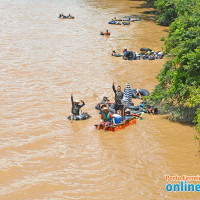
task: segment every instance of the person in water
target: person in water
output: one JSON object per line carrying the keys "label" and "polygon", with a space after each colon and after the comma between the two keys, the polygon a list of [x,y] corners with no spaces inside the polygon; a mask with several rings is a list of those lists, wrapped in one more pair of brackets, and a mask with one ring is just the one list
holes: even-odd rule
{"label": "person in water", "polygon": [[100,103],[97,104],[97,109],[99,109],[102,113],[102,109],[105,105],[105,107],[109,107],[110,103],[110,99],[109,101],[108,97],[105,96],[105,98],[104,96]]}
{"label": "person in water", "polygon": [[59,13],[59,18],[63,18],[64,16],[62,12],[60,15]]}
{"label": "person in water", "polygon": [[152,113],[153,115],[158,113],[158,108],[155,107],[150,105],[150,106],[147,107],[147,113]]}
{"label": "person in water", "polygon": [[111,112],[110,112],[108,107],[104,107],[102,108],[101,121],[98,127],[99,130],[101,124],[102,125],[104,126],[104,130],[106,131],[106,128],[110,125],[111,125],[113,118],[113,116]]}
{"label": "person in water", "polygon": [[115,103],[114,110],[115,108],[115,113],[117,113],[121,115],[121,112],[123,109],[122,101],[124,93],[121,91],[121,86],[118,86],[116,91],[115,87],[114,82],[113,80],[113,85],[112,87],[115,94]]}
{"label": "person in water", "polygon": [[107,29],[105,33],[101,31],[100,30],[100,35],[110,35],[110,33]]}
{"label": "person in water", "polygon": [[123,54],[127,53],[127,48],[125,47],[123,51]]}
{"label": "person in water", "polygon": [[107,29],[105,34],[107,35],[110,35],[109,31]]}
{"label": "person in water", "polygon": [[[71,101],[72,105],[71,116],[71,123],[72,121],[74,116],[76,116],[80,114],[80,110],[85,104],[83,100],[78,101],[80,100],[75,100],[74,102],[73,98],[73,94],[71,94]],[[80,102],[82,102],[81,106],[80,103]]]}
{"label": "person in water", "polygon": [[136,95],[140,98],[138,99],[142,99],[142,95],[139,90],[138,88],[136,91]]}
{"label": "person in water", "polygon": [[114,48],[111,55],[114,56],[116,55],[116,50]]}
{"label": "person in water", "polygon": [[126,53],[128,52],[126,46],[123,51],[123,59],[126,59]]}
{"label": "person in water", "polygon": [[67,17],[68,18],[74,18],[74,15],[73,17],[70,13]]}
{"label": "person in water", "polygon": [[108,98],[108,97],[105,96],[105,98],[104,96],[100,104],[102,105],[102,104],[107,106],[108,108],[110,101]]}

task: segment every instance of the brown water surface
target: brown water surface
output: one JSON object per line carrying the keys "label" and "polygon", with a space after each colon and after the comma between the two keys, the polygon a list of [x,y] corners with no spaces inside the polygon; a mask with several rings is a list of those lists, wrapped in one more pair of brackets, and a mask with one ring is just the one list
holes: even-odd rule
{"label": "brown water surface", "polygon": [[[98,113],[94,108],[95,104],[106,94],[113,100],[112,81],[113,79],[124,88],[128,81],[132,88],[145,88],[151,91],[158,81],[154,78],[159,72],[165,60],[145,61],[125,61],[120,58],[111,57],[110,52],[114,46],[120,53],[124,47],[136,51],[143,47],[148,47],[157,52],[164,45],[160,38],[167,35],[167,28],[159,26],[151,21],[134,22],[129,26],[116,26],[108,25],[107,22],[114,17],[121,17],[133,14],[142,14],[146,9],[138,9],[142,2],[123,0],[53,0],[34,0],[30,1],[24,0],[15,1],[9,0],[1,0],[0,43],[0,51],[1,59],[0,68],[1,72],[0,87],[1,98],[0,117],[0,199],[18,200],[31,199],[41,200],[48,199],[54,200],[63,199],[107,199],[111,200],[124,199],[199,199],[198,193],[166,193],[165,188],[165,175],[196,175],[200,172],[198,163],[197,150],[197,143],[193,140],[194,128],[167,120],[165,116],[157,116],[145,115],[145,120],[138,121],[136,125],[128,127],[120,132],[112,133],[97,131],[93,125],[100,120]],[[70,95],[73,91],[75,98],[86,100],[86,105],[83,110],[87,110],[93,117],[89,120],[71,123],[67,119],[71,109]],[[60,12],[77,16],[75,20],[62,20],[57,18]],[[98,31],[107,29],[111,32],[111,37],[101,37]]]}

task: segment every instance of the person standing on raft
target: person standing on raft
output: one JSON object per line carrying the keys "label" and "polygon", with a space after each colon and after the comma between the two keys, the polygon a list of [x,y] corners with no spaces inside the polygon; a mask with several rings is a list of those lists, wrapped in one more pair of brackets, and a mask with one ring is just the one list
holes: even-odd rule
{"label": "person standing on raft", "polygon": [[[80,110],[85,104],[83,100],[78,101],[80,100],[75,100],[74,102],[73,98],[73,94],[71,94],[71,101],[72,105],[71,116],[71,123],[72,121],[74,116],[79,115],[80,111]],[[79,106],[80,102],[82,102],[81,106],[80,104]]]}
{"label": "person standing on raft", "polygon": [[101,117],[101,121],[99,125],[98,124],[98,129],[99,129],[101,124],[102,125],[104,126],[104,130],[106,131],[106,129],[110,124],[111,126],[111,124],[113,117],[112,113],[110,112],[108,107],[103,107]]}
{"label": "person standing on raft", "polygon": [[112,87],[115,94],[115,103],[114,110],[115,108],[115,113],[119,113],[117,114],[121,115],[121,112],[123,109],[122,101],[124,93],[121,91],[121,86],[118,86],[116,91],[115,87],[114,82],[113,80],[113,85]]}

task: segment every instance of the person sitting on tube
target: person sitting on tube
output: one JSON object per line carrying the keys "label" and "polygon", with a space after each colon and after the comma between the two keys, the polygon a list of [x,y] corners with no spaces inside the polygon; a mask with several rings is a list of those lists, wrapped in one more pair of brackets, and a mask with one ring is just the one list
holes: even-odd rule
{"label": "person sitting on tube", "polygon": [[[78,101],[80,100],[75,100],[74,102],[73,98],[73,94],[71,94],[71,101],[72,105],[71,116],[71,123],[72,121],[74,116],[75,116],[79,115],[80,111],[80,110],[85,104],[83,100]],[[80,102],[82,102],[81,106],[80,103]]]}
{"label": "person sitting on tube", "polygon": [[62,19],[64,18],[64,14],[62,12],[60,15],[59,13],[59,18],[63,18]]}
{"label": "person sitting on tube", "polygon": [[116,55],[116,49],[115,51],[114,47],[111,55],[114,56]]}
{"label": "person sitting on tube", "polygon": [[108,107],[110,103],[110,99],[109,101],[108,97],[104,96],[100,104],[106,105]]}
{"label": "person sitting on tube", "polygon": [[108,35],[110,35],[110,31],[109,33],[107,29],[105,34]]}
{"label": "person sitting on tube", "polygon": [[150,106],[147,107],[147,113],[152,113],[153,115],[158,113],[158,108],[155,107],[150,105]]}
{"label": "person sitting on tube", "polygon": [[126,60],[126,53],[128,52],[126,46],[123,51],[123,55],[124,53],[123,58],[124,59]]}
{"label": "person sitting on tube", "polygon": [[110,35],[110,33],[107,29],[105,33],[101,31],[100,30],[100,35]]}
{"label": "person sitting on tube", "polygon": [[136,95],[140,98],[138,99],[142,99],[142,96],[138,88],[136,91]]}
{"label": "person sitting on tube", "polygon": [[127,108],[125,111],[125,116],[132,116],[131,113],[130,109]]}

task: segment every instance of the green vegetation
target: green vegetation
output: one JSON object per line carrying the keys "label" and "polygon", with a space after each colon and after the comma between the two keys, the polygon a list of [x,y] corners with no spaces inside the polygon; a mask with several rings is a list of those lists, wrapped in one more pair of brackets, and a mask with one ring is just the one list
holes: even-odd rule
{"label": "green vegetation", "polygon": [[155,104],[160,104],[164,111],[166,111],[172,115],[172,119],[187,122],[192,122],[196,124],[196,128],[199,133],[195,138],[200,140],[200,19],[200,4],[199,0],[158,0],[154,2],[159,14],[158,21],[161,25],[170,25],[169,34],[165,41],[166,49],[166,54],[170,56],[171,60],[167,61],[157,77],[159,84],[155,88],[153,92],[149,97],[149,100]]}
{"label": "green vegetation", "polygon": [[161,39],[161,41],[165,41],[165,37],[163,36]]}

